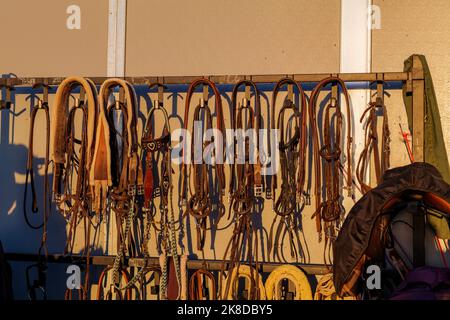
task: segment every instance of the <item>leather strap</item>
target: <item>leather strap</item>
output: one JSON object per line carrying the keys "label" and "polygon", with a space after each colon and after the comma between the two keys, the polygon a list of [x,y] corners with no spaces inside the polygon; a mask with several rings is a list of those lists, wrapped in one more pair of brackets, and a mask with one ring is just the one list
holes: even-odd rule
{"label": "leather strap", "polygon": [[[191,276],[189,282],[189,300],[217,300],[217,294],[216,281],[214,275],[206,269],[197,269]],[[211,287],[207,287],[208,282],[211,283]]]}
{"label": "leather strap", "polygon": [[[289,78],[282,78],[275,86],[273,94],[271,128],[279,130],[279,151],[281,175],[281,190],[277,199],[277,176],[272,177],[273,210],[276,214],[273,220],[269,235],[268,248],[269,257],[273,250],[273,260],[281,262],[288,263],[284,255],[282,243],[286,235],[288,235],[291,258],[297,261],[299,254],[304,259],[304,255],[299,234],[299,227],[297,223],[298,216],[306,203],[304,194],[305,178],[305,171],[307,140],[307,107],[306,96],[300,84]],[[275,122],[275,111],[277,98],[280,90],[284,85],[288,85],[288,95],[283,104]],[[294,100],[294,93],[293,88],[296,88],[300,96],[300,106],[296,107]],[[292,113],[287,124],[285,123],[286,111],[291,111]],[[290,134],[288,139],[285,133],[289,127],[294,132]],[[276,228],[275,236],[273,232]]]}
{"label": "leather strap", "polygon": [[[187,212],[195,218],[197,223],[197,250],[203,250],[206,228],[206,219],[212,211],[212,205],[210,195],[207,165],[204,161],[202,149],[201,159],[194,159],[195,155],[193,149],[191,155],[187,155],[195,162],[192,165],[194,177],[194,188],[189,186],[190,181],[186,163],[184,162],[181,169],[182,183],[182,193],[181,195],[182,203],[187,204]],[[198,86],[210,87],[213,90],[215,99],[215,108],[217,120],[216,129],[224,136],[224,122],[221,97],[219,92],[214,83],[207,79],[202,78],[194,81],[190,86],[187,93],[184,120],[184,128],[188,131],[189,123],[189,110],[192,97],[195,90]],[[223,215],[222,198],[224,194],[225,186],[225,178],[223,160],[218,163],[214,163],[215,171],[215,180],[218,184],[219,196],[219,200],[217,205],[219,212],[219,216],[216,222],[216,226]],[[212,114],[207,102],[208,99],[206,90],[204,90],[204,96],[201,104],[197,106],[194,112],[193,122],[200,121],[200,111],[204,110],[206,119],[203,131],[212,128]],[[224,160],[224,144],[218,150],[214,148],[216,160],[218,156]],[[188,188],[192,195],[186,203]],[[186,157],[185,153],[188,146],[184,145],[183,156]],[[192,139],[192,147],[195,143],[194,139]]]}
{"label": "leather strap", "polygon": [[[366,118],[365,139],[365,143],[357,164],[356,173],[356,177],[361,187],[363,194],[367,193],[371,188],[365,181],[365,173],[370,162],[370,156],[373,155],[373,163],[375,170],[375,176],[377,185],[381,182],[381,178],[384,173],[390,166],[390,149],[389,145],[390,141],[390,134],[386,107],[380,97],[377,97],[376,102],[370,102],[368,108],[363,113],[360,119],[361,124]],[[377,113],[382,115],[382,128],[381,147],[379,139],[377,124]]]}
{"label": "leather strap", "polygon": [[[50,118],[49,114],[48,101],[39,100],[38,105],[33,108],[31,113],[30,122],[27,165],[26,172],[23,209],[25,221],[30,228],[37,229],[44,227],[43,235],[46,236],[46,223],[51,212],[50,207],[50,201],[49,178],[48,174],[49,160],[50,132]],[[31,212],[36,213],[40,210],[37,203],[36,188],[34,180],[34,167],[33,163],[34,153],[34,129],[36,116],[40,110],[44,112],[46,126],[45,143],[44,172],[43,199],[42,197],[43,211],[43,222],[37,226],[33,224],[28,217],[27,208],[27,202],[28,180],[30,180],[30,183],[32,195],[32,199]]]}
{"label": "leather strap", "polygon": [[[314,215],[316,219],[316,229],[320,236],[322,233],[322,221],[328,223],[338,220],[343,209],[340,204],[340,200],[338,197],[341,193],[339,189],[339,170],[341,158],[340,147],[340,132],[342,124],[342,118],[341,109],[339,101],[335,99],[326,108],[325,112],[324,139],[324,145],[320,146],[318,131],[319,130],[316,117],[318,99],[320,94],[324,87],[330,84],[337,84],[340,88],[344,97],[346,105],[346,135],[347,153],[346,157],[347,167],[347,188],[349,196],[352,195],[352,137],[350,105],[350,101],[348,92],[344,82],[339,77],[330,77],[324,79],[317,84],[311,94],[309,116],[310,114],[310,123],[313,142],[313,151],[315,174],[315,186],[314,190],[316,205],[316,211]],[[327,195],[326,193],[323,200],[320,189],[322,185],[321,170],[321,158],[327,163],[324,167],[324,176],[326,183],[334,189],[328,189]],[[331,127],[330,108],[336,109],[336,118],[337,123]],[[327,229],[326,239],[329,239],[331,235]],[[334,136],[330,130],[333,127],[336,130]]]}

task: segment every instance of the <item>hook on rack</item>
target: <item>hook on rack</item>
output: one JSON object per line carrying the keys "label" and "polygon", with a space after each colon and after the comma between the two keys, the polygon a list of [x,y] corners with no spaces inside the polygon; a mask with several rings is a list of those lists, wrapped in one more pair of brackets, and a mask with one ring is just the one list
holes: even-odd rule
{"label": "hook on rack", "polygon": [[209,87],[207,85],[203,85],[203,95],[201,99],[200,100],[200,105],[202,108],[206,106],[207,106],[208,101],[209,97]]}
{"label": "hook on rack", "polygon": [[75,102],[75,104],[74,108],[83,108],[85,103],[85,91],[83,87],[80,88],[80,93],[78,98],[74,98]]}
{"label": "hook on rack", "polygon": [[287,97],[290,101],[294,102],[294,95],[293,84],[289,83],[287,86]]}
{"label": "hook on rack", "polygon": [[122,106],[125,104],[125,92],[123,88],[121,86],[119,89],[119,95],[118,99],[115,100],[115,110],[120,111]]}
{"label": "hook on rack", "polygon": [[15,90],[15,88],[14,87],[7,84],[0,84],[0,90],[5,89],[6,89],[5,96],[4,100],[3,97],[0,100],[0,110],[8,109],[8,110],[10,109],[12,104],[11,99],[11,92]]}
{"label": "hook on rack", "polygon": [[155,105],[156,108],[162,107],[163,106],[164,96],[164,90],[167,90],[168,88],[167,86],[160,82],[154,82],[149,85],[149,89],[151,89],[156,86],[158,91],[157,103]]}
{"label": "hook on rack", "polygon": [[33,84],[32,89],[34,89],[34,90],[42,87],[43,89],[43,94],[42,99],[38,97],[37,96],[38,102],[38,108],[43,108],[44,106],[48,106],[48,98],[50,86],[44,81],[45,82],[40,82]]}

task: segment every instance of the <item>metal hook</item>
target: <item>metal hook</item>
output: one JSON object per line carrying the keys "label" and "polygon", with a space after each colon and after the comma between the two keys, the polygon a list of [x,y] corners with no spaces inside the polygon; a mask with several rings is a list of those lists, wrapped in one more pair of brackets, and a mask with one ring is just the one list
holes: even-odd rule
{"label": "metal hook", "polygon": [[164,96],[164,90],[167,90],[168,88],[167,86],[162,83],[158,82],[154,82],[154,83],[149,84],[149,89],[151,89],[156,86],[158,89],[158,94],[157,103],[154,105],[158,105],[158,107],[163,106]]}
{"label": "metal hook", "polygon": [[206,106],[206,102],[204,98],[200,98],[199,101],[199,105],[202,109],[203,108]]}
{"label": "metal hook", "polygon": [[13,86],[0,84],[0,89],[6,88],[5,100],[4,98],[0,99],[0,110],[5,109],[10,109],[12,103],[11,100],[11,91],[14,91],[15,89]]}
{"label": "metal hook", "polygon": [[38,97],[37,96],[38,102],[38,106],[36,107],[40,109],[44,107],[44,105],[48,105],[48,98],[50,86],[46,82],[40,83],[35,83],[32,87],[32,89],[37,89],[41,87],[43,88],[43,95],[42,99]]}

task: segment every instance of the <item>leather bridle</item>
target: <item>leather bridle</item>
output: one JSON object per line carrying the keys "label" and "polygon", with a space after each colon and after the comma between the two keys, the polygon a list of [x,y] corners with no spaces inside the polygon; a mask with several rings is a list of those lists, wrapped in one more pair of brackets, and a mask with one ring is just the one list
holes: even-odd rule
{"label": "leather bridle", "polygon": [[[37,264],[27,267],[27,284],[30,298],[35,299],[36,297],[34,290],[38,288],[42,290],[44,294],[44,299],[46,299],[46,278],[48,250],[47,245],[47,224],[51,211],[51,198],[49,184],[49,177],[48,173],[49,163],[50,122],[48,103],[48,94],[49,86],[44,84],[36,84],[32,87],[35,89],[42,86],[44,91],[43,99],[38,99],[38,105],[33,107],[30,118],[30,125],[27,163],[23,207],[24,217],[27,224],[31,229],[43,229],[41,243],[38,252],[40,260]],[[46,127],[45,144],[44,171],[44,178],[42,191],[43,217],[43,222],[37,225],[32,223],[28,216],[27,209],[27,201],[28,181],[30,180],[32,199],[31,212],[38,213],[39,209],[37,201],[36,190],[34,179],[33,157],[34,151],[34,130],[36,117],[39,111],[44,111]],[[36,268],[38,273],[38,280],[31,285],[29,279],[29,272],[32,268]],[[44,259],[41,258],[42,251],[44,251]]]}
{"label": "leather bridle", "polygon": [[[218,212],[218,217],[215,223],[217,225],[224,213],[222,202],[222,198],[225,192],[225,178],[223,162],[224,149],[222,140],[222,146],[220,146],[213,141],[205,145],[203,142],[203,132],[201,132],[201,140],[202,146],[201,155],[196,154],[195,146],[197,142],[194,136],[191,142],[192,146],[191,155],[186,155],[187,146],[185,141],[183,152],[184,162],[181,169],[182,183],[182,203],[187,206],[186,213],[194,217],[196,221],[197,239],[197,249],[203,251],[205,240],[205,233],[207,229],[206,220],[212,211],[211,191],[209,185],[210,176],[208,166],[203,157],[204,150],[215,143],[214,154],[215,158],[220,160],[212,165],[216,168],[214,178],[218,185],[218,200],[217,204]],[[184,121],[184,128],[187,132],[190,123],[189,118],[189,110],[193,94],[198,86],[202,85],[204,89],[203,98],[198,106],[195,108],[192,123],[198,122],[203,122],[202,130],[206,130],[212,127],[212,115],[211,110],[208,105],[208,87],[213,91],[215,99],[215,108],[217,121],[216,128],[224,138],[224,120],[220,93],[214,83],[205,78],[201,78],[194,81],[189,87],[186,99]],[[190,186],[190,175],[188,171],[186,161],[188,156],[193,163],[192,165],[193,173],[194,187]],[[202,121],[200,115],[203,110],[206,120]],[[187,201],[187,194],[189,190],[190,197]]]}
{"label": "leather bridle", "polygon": [[[276,199],[277,177],[275,174],[272,179],[272,189],[274,197],[274,205],[273,210],[276,214],[273,221],[270,231],[269,241],[271,245],[269,249],[269,256],[272,249],[273,251],[273,259],[286,263],[280,241],[287,232],[289,238],[291,257],[298,261],[298,251],[303,258],[303,252],[299,234],[298,215],[302,210],[305,203],[304,189],[305,183],[305,168],[307,141],[307,105],[306,96],[300,84],[290,78],[283,78],[276,84],[273,92],[271,128],[279,131],[280,138],[278,147],[280,160],[281,180],[281,192]],[[277,98],[280,90],[284,85],[288,85],[288,97],[286,98],[275,122],[275,111]],[[294,86],[297,90],[300,97],[300,108],[295,106],[293,91]],[[290,122],[294,123],[294,133],[286,140],[285,128],[291,127]],[[280,219],[274,241],[272,241],[273,230],[275,227],[278,216]],[[291,111],[292,115],[289,119],[289,124],[286,124],[284,119],[287,111]]]}
{"label": "leather bridle", "polygon": [[[331,260],[331,246],[336,236],[336,228],[343,217],[344,209],[341,203],[341,199],[340,180],[343,175],[344,166],[342,165],[341,138],[341,134],[343,127],[343,121],[340,103],[338,97],[332,97],[325,108],[324,114],[323,135],[319,141],[318,125],[316,115],[318,98],[324,87],[330,84],[339,86],[344,96],[346,107],[346,135],[347,153],[346,158],[347,166],[346,179],[348,195],[353,197],[352,182],[352,131],[351,124],[352,120],[350,110],[350,101],[348,92],[344,82],[339,77],[329,77],[319,82],[311,93],[310,104],[310,123],[313,141],[313,151],[315,174],[315,187],[314,191],[316,204],[316,211],[313,216],[316,218],[316,226],[320,240],[322,233],[322,223],[324,223],[325,235],[325,250],[328,251],[328,259]],[[325,194],[321,195],[322,182],[325,187]],[[329,114],[332,109],[334,109],[333,117]],[[322,180],[321,171],[323,171],[324,182]],[[327,260],[327,255],[325,252],[325,263]]]}
{"label": "leather bridle", "polygon": [[[123,258],[129,251],[131,255],[134,248],[134,241],[132,233],[134,220],[137,213],[136,206],[136,196],[143,193],[142,182],[143,184],[142,170],[138,154],[137,124],[137,100],[135,91],[131,84],[124,80],[118,79],[107,79],[100,88],[100,116],[97,128],[93,162],[90,173],[90,182],[94,186],[95,202],[94,211],[104,216],[107,202],[115,213],[117,226],[119,247],[113,265],[113,285],[117,291],[128,290],[140,277],[134,277],[133,281],[129,281],[123,288],[119,287],[119,273]],[[115,87],[119,87],[119,100],[115,104],[116,110],[121,110],[125,127],[121,134],[122,140],[122,147],[120,151],[115,142],[117,133],[113,121],[108,121],[112,115],[113,108],[107,104],[111,93]]]}
{"label": "leather bridle", "polygon": [[[356,171],[356,178],[361,187],[361,190],[363,194],[367,193],[371,188],[365,181],[365,174],[370,163],[370,157],[373,153],[373,164],[375,171],[375,176],[377,185],[381,182],[381,178],[386,170],[390,167],[389,157],[390,159],[390,134],[386,107],[381,97],[377,97],[375,101],[370,102],[368,108],[363,113],[360,119],[361,124],[366,118],[365,137],[365,142],[358,161]],[[377,125],[377,113],[381,113],[383,119],[382,122],[382,127],[381,146],[379,146],[379,139]]]}
{"label": "leather bridle", "polygon": [[[33,107],[30,118],[30,122],[27,164],[24,195],[24,214],[25,220],[28,226],[33,229],[37,229],[44,228],[43,233],[45,237],[46,231],[46,223],[49,217],[51,211],[50,208],[51,198],[50,196],[48,170],[49,164],[50,120],[48,102],[47,97],[49,86],[43,84],[33,85],[33,89],[43,86],[47,92],[42,100],[38,99],[38,105]],[[33,224],[28,217],[27,210],[27,201],[28,181],[30,181],[32,196],[31,212],[36,213],[40,210],[37,203],[36,188],[34,178],[33,158],[34,150],[34,130],[36,117],[39,111],[44,111],[46,127],[45,144],[44,173],[43,200],[42,198],[43,210],[43,223],[36,225]]]}
{"label": "leather bridle", "polygon": [[[88,176],[92,161],[92,151],[98,110],[97,91],[94,83],[88,79],[72,77],[64,80],[58,88],[55,98],[55,105],[52,111],[51,135],[52,141],[52,159],[54,164],[53,193],[58,209],[68,221],[69,228],[65,250],[65,254],[72,254],[76,236],[76,232],[79,222],[83,221],[85,231],[84,238],[85,242],[83,255],[87,256],[84,284],[82,291],[82,299],[88,298],[89,281],[90,233],[91,228],[90,205],[92,197]],[[81,140],[75,138],[74,122],[75,114],[79,109],[82,113]],[[71,93],[76,87],[80,87],[80,98],[75,100],[75,106],[69,109],[69,102]],[[79,152],[76,151],[75,145],[79,145]]]}
{"label": "leather bridle", "polygon": [[[251,130],[256,129],[256,136],[259,136],[260,120],[260,105],[259,92],[255,83],[249,80],[244,80],[239,82],[234,86],[232,96],[232,128],[238,131],[238,136],[243,135],[243,139],[239,139],[244,144],[243,156],[236,147],[238,139],[234,139],[234,156],[231,175],[232,179],[230,186],[231,200],[229,210],[230,214],[235,222],[232,236],[225,250],[221,272],[222,276],[227,270],[229,274],[235,270],[239,270],[243,253],[246,249],[246,259],[251,267],[255,264],[255,268],[251,268],[250,277],[251,283],[255,284],[259,283],[259,277],[258,266],[259,264],[257,231],[254,227],[252,221],[253,214],[261,214],[261,212],[255,212],[255,197],[261,196],[261,168],[259,160],[259,148],[254,163],[250,161],[251,158],[250,153],[254,153],[249,142],[243,134],[245,130]],[[229,295],[230,291],[235,289],[234,277],[228,276],[224,284],[220,280],[219,292],[221,295],[221,299],[226,299]],[[257,285],[251,285],[251,289],[248,297],[252,300],[259,299],[261,293]],[[237,99],[237,95],[238,91],[241,86],[246,86],[246,96],[242,104],[238,106]],[[249,121],[244,125],[242,118],[245,111],[248,112]],[[253,109],[251,106],[250,87],[253,91],[255,103]],[[259,146],[259,138],[256,139],[256,146]],[[229,260],[228,265],[224,262]],[[238,164],[234,165],[237,160]]]}

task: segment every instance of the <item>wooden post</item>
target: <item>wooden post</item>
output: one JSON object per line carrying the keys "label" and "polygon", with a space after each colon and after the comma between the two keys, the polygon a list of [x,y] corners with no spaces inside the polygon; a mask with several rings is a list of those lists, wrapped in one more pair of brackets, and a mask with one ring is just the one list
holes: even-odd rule
{"label": "wooden post", "polygon": [[424,147],[424,130],[425,116],[424,93],[424,78],[423,67],[421,62],[418,56],[414,56],[413,59],[412,82],[413,108],[412,113],[413,117],[412,132],[412,150],[415,162],[422,162],[425,160]]}
{"label": "wooden post", "polygon": [[[425,162],[424,145],[425,112],[424,89],[424,79],[423,66],[418,56],[413,56],[412,84],[413,106],[412,114],[413,120],[412,127],[412,150],[415,162]],[[425,218],[423,209],[420,204],[413,216],[413,225],[414,229],[413,236],[413,264],[415,268],[425,265]]]}

